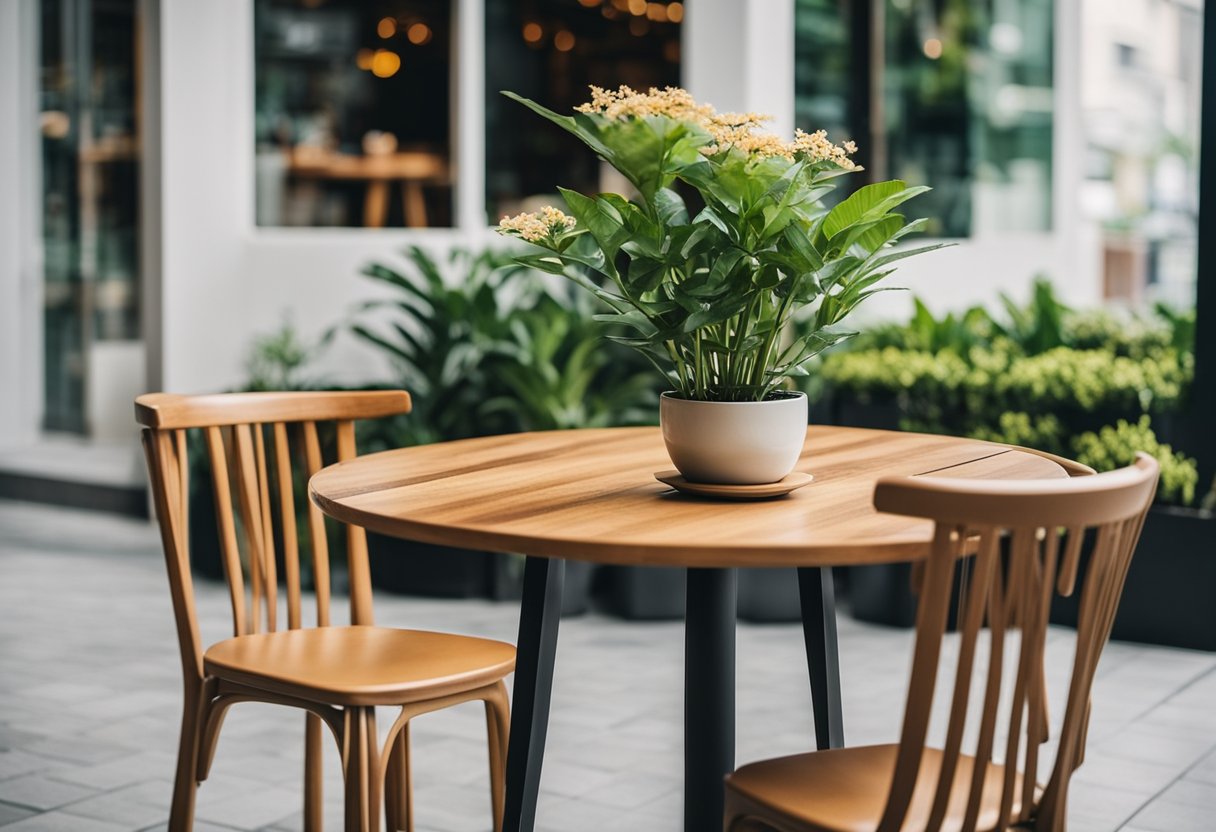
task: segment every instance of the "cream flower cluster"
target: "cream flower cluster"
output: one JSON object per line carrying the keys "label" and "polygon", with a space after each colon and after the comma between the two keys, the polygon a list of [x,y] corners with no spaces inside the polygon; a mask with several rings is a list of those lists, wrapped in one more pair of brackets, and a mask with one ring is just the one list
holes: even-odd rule
{"label": "cream flower cluster", "polygon": [[505,216],[501,219],[497,229],[500,233],[513,232],[526,241],[535,242],[565,231],[576,226],[576,219],[551,206],[545,206],[539,211],[522,213],[512,217]]}
{"label": "cream flower cluster", "polygon": [[591,101],[575,108],[577,112],[600,115],[611,120],[626,117],[664,116],[698,124],[710,134],[715,143],[701,149],[703,154],[711,156],[733,147],[747,154],[762,157],[780,156],[792,161],[800,155],[812,161],[829,161],[849,171],[857,167],[849,157],[858,150],[852,141],[836,146],[827,139],[826,131],[820,130],[810,134],[796,129],[794,141],[788,142],[760,128],[773,117],[757,113],[717,113],[711,105],[697,103],[687,91],[680,88],[668,87],[661,90],[653,87],[644,93],[623,85],[616,90],[609,90],[591,85]]}
{"label": "cream flower cluster", "polygon": [[626,117],[666,116],[673,119],[691,121],[702,124],[715,114],[712,106],[698,104],[686,90],[674,87],[660,89],[652,87],[646,92],[638,92],[623,84],[615,91],[590,85],[592,100],[575,108],[577,112],[601,115],[610,119]]}
{"label": "cream flower cluster", "polygon": [[834,145],[827,137],[826,131],[821,129],[809,134],[800,129],[795,129],[795,140],[789,145],[794,152],[803,154],[813,161],[830,161],[845,169],[851,170],[856,168],[855,164],[849,157],[857,152],[857,145],[851,141],[847,141],[840,145]]}

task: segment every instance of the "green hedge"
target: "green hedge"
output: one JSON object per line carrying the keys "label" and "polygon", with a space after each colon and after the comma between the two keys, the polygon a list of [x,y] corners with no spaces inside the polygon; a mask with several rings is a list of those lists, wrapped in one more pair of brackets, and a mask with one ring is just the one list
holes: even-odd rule
{"label": "green hedge", "polygon": [[1157,440],[1150,417],[1168,418],[1183,405],[1193,374],[1194,315],[1158,308],[1150,316],[1121,315],[1105,311],[1077,312],[1060,304],[1045,281],[1036,282],[1030,303],[1022,307],[1003,297],[1004,314],[996,317],[980,307],[936,318],[919,299],[908,323],[882,326],[856,339],[851,349],[826,355],[819,374],[828,393],[838,401],[895,405],[903,429],[956,434],[1036,448],[1076,458],[1101,471],[1129,464],[1138,448],[1156,456],[1163,466],[1159,499],[1186,505],[1194,501],[1197,476],[1194,461]]}

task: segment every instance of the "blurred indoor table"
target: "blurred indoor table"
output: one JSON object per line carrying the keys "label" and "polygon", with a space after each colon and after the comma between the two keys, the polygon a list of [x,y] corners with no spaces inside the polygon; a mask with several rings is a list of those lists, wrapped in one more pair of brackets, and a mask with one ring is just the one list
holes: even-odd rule
{"label": "blurred indoor table", "polygon": [[797,567],[818,747],[843,745],[835,609],[830,567],[917,560],[928,554],[932,530],[930,521],[877,513],[870,504],[875,483],[882,477],[919,476],[1037,479],[1069,476],[1054,459],[1016,448],[962,438],[812,425],[796,470],[814,474],[814,482],[784,497],[766,501],[734,502],[685,496],[654,480],[654,473],[672,468],[657,428],[623,428],[516,434],[406,448],[374,454],[325,468],[310,480],[311,498],[328,516],[384,534],[435,544],[526,555],[508,760],[505,831],[532,830],[546,733],[565,559],[614,564],[688,567],[685,670],[685,832],[721,830],[724,775],[734,769],[734,662],[736,567]]}
{"label": "blurred indoor table", "polygon": [[390,187],[393,182],[401,182],[404,220],[407,227],[426,227],[428,222],[423,185],[448,185],[450,177],[447,164],[443,156],[437,153],[421,151],[399,151],[387,153],[355,155],[313,148],[296,148],[290,156],[287,171],[290,176],[299,179],[362,181],[367,183],[364,205],[364,227],[383,228],[388,214]]}

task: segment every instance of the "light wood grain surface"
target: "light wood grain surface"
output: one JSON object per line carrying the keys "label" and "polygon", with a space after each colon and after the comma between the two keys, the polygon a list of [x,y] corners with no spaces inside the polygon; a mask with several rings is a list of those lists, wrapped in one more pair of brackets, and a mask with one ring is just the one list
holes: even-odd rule
{"label": "light wood grain surface", "polygon": [[812,425],[796,470],[814,474],[815,482],[785,497],[766,502],[738,503],[682,496],[653,478],[654,472],[672,467],[657,428],[626,428],[515,434],[401,449],[365,456],[326,468],[311,478],[310,496],[325,513],[343,521],[402,538],[475,549],[620,564],[717,567],[744,566],[842,565],[919,559],[927,554],[933,533],[930,521],[876,513],[871,502],[875,483],[882,477],[924,475],[997,479],[1059,479],[1068,475],[1056,461],[1001,445],[951,437]]}

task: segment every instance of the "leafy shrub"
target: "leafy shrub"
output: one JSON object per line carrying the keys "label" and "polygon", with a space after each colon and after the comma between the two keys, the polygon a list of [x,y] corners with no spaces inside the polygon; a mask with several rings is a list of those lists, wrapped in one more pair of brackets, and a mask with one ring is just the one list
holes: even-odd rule
{"label": "leafy shrub", "polygon": [[1170,445],[1159,443],[1151,427],[1151,419],[1145,414],[1135,424],[1121,419],[1113,426],[1103,427],[1100,431],[1083,433],[1074,440],[1073,449],[1076,460],[1100,472],[1130,465],[1140,450],[1154,457],[1160,465],[1161,471],[1157,498],[1166,502],[1191,505],[1194,501],[1199,472],[1195,460],[1173,451]]}
{"label": "leafy shrub", "polygon": [[386,429],[368,445],[399,446],[519,431],[639,423],[651,419],[657,410],[657,384],[643,358],[633,351],[603,340],[604,326],[594,320],[595,309],[563,284],[552,285],[537,272],[516,264],[508,253],[453,251],[444,269],[424,250],[414,246],[406,251],[405,269],[378,263],[367,266],[363,274],[394,289],[393,296],[364,303],[348,326],[355,335],[385,353],[399,373],[392,383],[411,391],[415,410]]}
{"label": "leafy shrub", "polygon": [[277,391],[310,389],[316,383],[305,379],[300,374],[324,345],[324,339],[316,343],[306,343],[289,320],[285,320],[278,330],[255,337],[246,362],[248,381],[245,389],[249,391]]}
{"label": "leafy shrub", "polygon": [[1148,414],[1168,414],[1181,405],[1193,376],[1193,315],[1158,307],[1151,317],[1103,311],[1077,312],[1060,303],[1047,283],[1039,280],[1026,307],[1020,307],[1003,297],[1004,317],[997,319],[978,306],[958,315],[935,317],[919,299],[908,323],[876,328],[856,340],[854,349],[826,355],[820,373],[826,388],[838,400],[895,403],[903,429],[955,434],[1032,447],[1067,456],[1083,453],[1100,459],[1099,449],[1112,446],[1108,456],[1130,462],[1135,442],[1163,460],[1161,499],[1189,503],[1194,499],[1193,463],[1158,442],[1147,421]]}
{"label": "leafy shrub", "polygon": [[1052,414],[1031,415],[1025,412],[1008,411],[1000,414],[995,427],[984,425],[974,429],[968,434],[977,439],[1038,449],[1053,453],[1064,454],[1066,444],[1064,427],[1056,416]]}
{"label": "leafy shrub", "polygon": [[1168,408],[1177,403],[1190,376],[1189,367],[1182,365],[1174,353],[1166,353],[1139,360],[1117,355],[1103,350],[1078,350],[1067,347],[1058,347],[1043,353],[1011,362],[1006,370],[994,379],[996,392],[1001,403],[1017,406],[1031,403],[1041,409],[1074,408],[1088,412],[1111,410],[1130,413]]}

